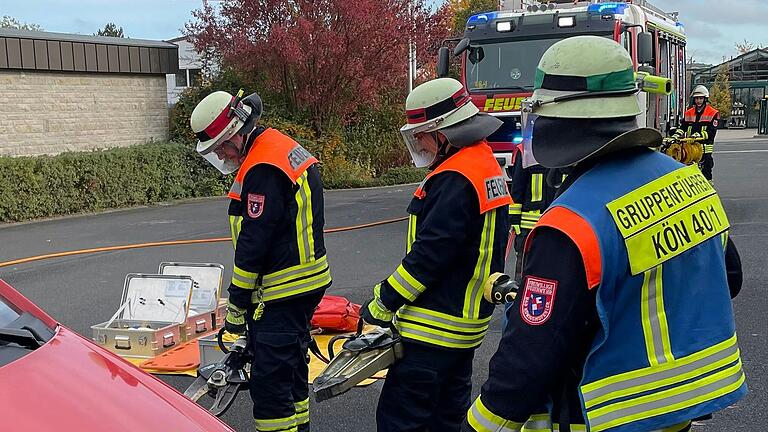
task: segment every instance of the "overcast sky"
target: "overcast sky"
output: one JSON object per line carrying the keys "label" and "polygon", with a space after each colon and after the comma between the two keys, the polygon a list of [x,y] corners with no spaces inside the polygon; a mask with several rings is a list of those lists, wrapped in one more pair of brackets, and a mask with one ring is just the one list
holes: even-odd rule
{"label": "overcast sky", "polygon": [[[38,24],[48,31],[87,34],[92,34],[111,21],[122,27],[128,37],[162,40],[178,36],[185,23],[190,20],[190,11],[200,7],[202,0],[0,0],[0,15],[9,15],[21,21]],[[688,56],[692,55],[696,61],[716,64],[727,58],[735,55],[734,43],[746,39],[756,44],[768,45],[768,26],[765,21],[768,16],[768,0],[650,0],[653,4],[665,10],[680,12],[680,19],[685,26],[689,39]]]}

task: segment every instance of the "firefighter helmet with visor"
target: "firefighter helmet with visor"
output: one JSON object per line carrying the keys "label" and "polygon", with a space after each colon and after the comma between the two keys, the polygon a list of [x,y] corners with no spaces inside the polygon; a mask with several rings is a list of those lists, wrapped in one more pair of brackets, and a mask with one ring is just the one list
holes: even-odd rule
{"label": "firefighter helmet with visor", "polygon": [[230,139],[247,124],[253,108],[242,103],[240,94],[234,96],[224,91],[216,91],[205,97],[194,109],[190,117],[190,125],[198,140],[196,150],[212,165],[224,174],[233,173],[239,166],[239,162],[220,157],[216,154],[216,150]]}
{"label": "firefighter helmet with visor", "polygon": [[485,138],[496,130],[503,123],[499,120],[481,113],[473,103],[467,91],[459,81],[451,78],[439,78],[427,82],[415,88],[408,96],[406,102],[406,110],[407,124],[400,128],[400,132],[416,166],[421,167],[428,167],[436,161],[441,145],[434,132],[439,132],[453,147],[463,147],[471,145]]}

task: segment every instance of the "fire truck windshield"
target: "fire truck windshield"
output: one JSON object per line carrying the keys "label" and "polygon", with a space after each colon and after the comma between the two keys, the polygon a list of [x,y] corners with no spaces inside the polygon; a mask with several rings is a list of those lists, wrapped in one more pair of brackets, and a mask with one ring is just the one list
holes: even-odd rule
{"label": "fire truck windshield", "polygon": [[533,88],[536,69],[539,61],[545,51],[553,44],[569,36],[529,40],[509,40],[501,42],[491,41],[478,41],[471,44],[466,53],[466,85],[469,91],[482,91],[505,90],[519,92],[530,92]]}

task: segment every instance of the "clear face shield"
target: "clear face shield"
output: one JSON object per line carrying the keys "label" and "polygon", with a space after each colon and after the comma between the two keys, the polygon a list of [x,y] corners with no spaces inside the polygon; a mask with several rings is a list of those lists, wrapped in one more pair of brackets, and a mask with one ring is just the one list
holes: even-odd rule
{"label": "clear face shield", "polygon": [[439,149],[439,142],[435,132],[440,123],[442,123],[443,118],[437,118],[427,123],[411,129],[406,125],[399,130],[416,167],[421,168],[428,167],[433,164],[437,156]]}
{"label": "clear face shield", "polygon": [[522,142],[523,146],[522,163],[523,168],[527,168],[538,164],[533,154],[532,146],[534,125],[539,116],[534,113],[535,108],[539,106],[539,102],[529,98],[522,101],[521,106]]}
{"label": "clear face shield", "polygon": [[226,175],[233,173],[240,167],[240,152],[235,145],[229,142],[229,140],[226,140],[221,143],[203,151],[198,151],[204,159],[223,174]]}

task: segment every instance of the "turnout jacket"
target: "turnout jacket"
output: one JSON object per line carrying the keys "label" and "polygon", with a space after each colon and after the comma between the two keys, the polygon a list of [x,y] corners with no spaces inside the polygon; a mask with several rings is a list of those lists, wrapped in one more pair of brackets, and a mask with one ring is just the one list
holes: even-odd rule
{"label": "turnout jacket", "polygon": [[714,147],[714,142],[720,118],[720,112],[707,103],[700,111],[694,106],[686,110],[684,115],[684,119],[681,125],[681,129],[690,137],[694,133],[698,133],[705,139],[704,143],[704,154],[713,153]]}
{"label": "turnout jacket", "polygon": [[228,213],[233,244],[235,251],[233,276],[229,289],[231,302],[240,307],[246,307],[253,303],[279,301],[324,289],[332,283],[324,242],[324,208],[322,183],[315,158],[295,141],[275,129],[269,128],[262,132],[258,131],[249,136],[246,157],[238,172],[228,195],[231,199]]}
{"label": "turnout jacket", "polygon": [[380,298],[386,308],[397,313],[396,324],[403,338],[419,343],[447,349],[472,349],[480,345],[487,330],[494,306],[483,299],[483,286],[491,273],[503,271],[505,250],[509,228],[507,207],[511,202],[501,170],[487,143],[483,141],[472,146],[463,148],[442,162],[418,187],[408,208],[409,220],[406,244],[406,255],[394,273],[381,283]]}

